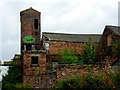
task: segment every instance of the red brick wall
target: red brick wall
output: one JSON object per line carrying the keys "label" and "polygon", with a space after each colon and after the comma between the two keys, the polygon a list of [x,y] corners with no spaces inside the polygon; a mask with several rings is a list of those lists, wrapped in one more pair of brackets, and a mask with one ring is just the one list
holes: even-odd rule
{"label": "red brick wall", "polygon": [[60,49],[61,52],[64,52],[67,47],[69,50],[73,50],[76,54],[81,54],[82,46],[83,44],[84,46],[84,43],[70,42],[54,41],[44,41],[44,43],[49,43],[49,48],[48,53],[51,54],[58,54]]}
{"label": "red brick wall", "polygon": [[[27,36],[32,36],[36,38],[35,41],[37,43],[41,42],[40,41],[41,31],[41,24],[40,20],[41,22],[40,17],[40,13],[35,11],[36,10],[29,9],[29,10],[21,12],[20,14],[21,18],[20,16],[21,20],[21,49],[23,49],[24,37]],[[34,28],[34,19],[38,19],[38,26],[39,26],[38,28],[39,32],[38,30],[38,35],[35,35]]]}
{"label": "red brick wall", "polygon": [[[115,48],[112,44],[112,42],[119,40],[120,40],[120,36],[119,36],[108,28],[105,28],[105,29],[102,35],[97,48],[97,56],[99,57],[99,61],[101,61],[101,60],[106,58],[106,56],[110,56],[114,58],[118,57],[119,56],[118,51],[119,53],[118,49]],[[109,51],[109,47],[108,49],[109,45],[111,47],[111,51]]]}
{"label": "red brick wall", "polygon": [[[24,53],[23,58],[23,75],[25,76],[36,75],[36,71],[37,67],[41,67],[40,68],[43,73],[46,71],[46,54],[42,53]],[[31,55],[39,55],[39,57],[38,62],[39,66],[31,66]]]}
{"label": "red brick wall", "polygon": [[28,84],[33,88],[50,88],[54,86],[57,82],[57,76],[56,72],[52,72],[54,73],[47,73],[44,75],[40,74],[42,75],[36,76],[27,76],[23,77],[24,82],[22,83],[27,83]]}

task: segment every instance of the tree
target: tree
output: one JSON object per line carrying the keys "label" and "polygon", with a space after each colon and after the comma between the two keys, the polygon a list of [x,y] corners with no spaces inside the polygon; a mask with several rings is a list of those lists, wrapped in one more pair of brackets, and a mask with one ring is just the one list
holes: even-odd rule
{"label": "tree", "polygon": [[13,66],[9,66],[9,68],[7,72],[7,74],[3,75],[2,78],[2,89],[11,89],[15,88],[16,84],[16,83],[20,83],[21,81],[20,71],[20,67],[19,67],[18,63],[14,63],[12,60],[11,65]]}
{"label": "tree", "polygon": [[96,45],[92,44],[92,40],[93,39],[89,38],[89,41],[86,42],[84,46],[83,44],[83,48],[81,56],[81,60],[82,60],[84,64],[94,64],[96,60],[96,57],[95,46]]}
{"label": "tree", "polygon": [[66,52],[61,53],[60,51],[59,54],[61,56],[60,61],[64,64],[74,64],[78,62],[78,58],[72,50],[70,52],[67,48],[65,51]]}

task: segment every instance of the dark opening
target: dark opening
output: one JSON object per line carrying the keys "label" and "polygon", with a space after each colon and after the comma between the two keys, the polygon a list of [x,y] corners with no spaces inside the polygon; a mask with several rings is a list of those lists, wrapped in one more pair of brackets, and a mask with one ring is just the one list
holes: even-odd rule
{"label": "dark opening", "polygon": [[34,22],[34,29],[38,29],[38,19],[35,19]]}
{"label": "dark opening", "polygon": [[112,49],[110,45],[108,48],[108,56],[111,56],[111,53]]}
{"label": "dark opening", "polygon": [[24,45],[22,45],[21,48],[21,50],[24,50]]}
{"label": "dark opening", "polygon": [[31,48],[32,50],[31,45],[27,44],[26,46],[26,50],[31,50]]}
{"label": "dark opening", "polygon": [[36,37],[38,34],[38,32],[35,32]]}
{"label": "dark opening", "polygon": [[31,59],[31,64],[38,64],[38,56],[32,56]]}

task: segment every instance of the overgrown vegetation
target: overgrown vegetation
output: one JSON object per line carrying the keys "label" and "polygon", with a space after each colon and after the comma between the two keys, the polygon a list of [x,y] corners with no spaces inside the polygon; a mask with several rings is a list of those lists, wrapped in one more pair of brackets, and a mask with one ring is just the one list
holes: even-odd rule
{"label": "overgrown vegetation", "polygon": [[2,78],[2,89],[11,89],[15,88],[16,83],[21,83],[20,70],[19,66],[16,62],[15,64],[12,60],[11,65],[10,67],[9,65],[9,68],[7,72],[7,74],[3,75]]}
{"label": "overgrown vegetation", "polygon": [[81,56],[81,60],[82,60],[84,64],[95,64],[96,60],[96,55],[95,48],[95,44],[92,44],[92,40],[93,39],[89,38],[89,42],[88,40],[82,47],[83,48]]}
{"label": "overgrown vegetation", "polygon": [[60,51],[59,54],[61,56],[60,60],[62,65],[63,64],[74,64],[78,62],[78,58],[72,50],[71,51],[67,49],[66,48],[65,52],[61,53]]}
{"label": "overgrown vegetation", "polygon": [[29,84],[17,83],[16,82],[15,88],[31,88],[31,86]]}
{"label": "overgrown vegetation", "polygon": [[75,53],[76,52],[74,52],[71,50],[66,49],[65,52],[61,53],[60,51],[59,54],[61,56],[60,60],[62,64],[76,64],[80,65],[89,64],[95,64],[96,62],[96,57],[97,59],[95,49],[95,44],[92,43],[92,39],[90,38],[89,37],[89,41],[88,41],[82,46],[83,50],[82,49],[81,59],[79,59]]}
{"label": "overgrown vegetation", "polygon": [[42,74],[42,71],[40,67],[37,67],[36,72],[35,70],[36,75],[38,75]]}
{"label": "overgrown vegetation", "polygon": [[61,80],[53,87],[58,88],[120,88],[120,74],[115,74],[111,72],[111,73],[102,72],[99,74],[92,73],[84,74],[80,74],[79,72],[77,76],[76,74],[76,77],[65,78],[64,80]]}
{"label": "overgrown vegetation", "polygon": [[18,64],[19,63],[14,62],[14,60],[13,60],[10,65],[12,66],[9,66],[7,73],[8,74],[3,75],[2,78],[2,89],[5,90],[3,89],[8,90],[12,90],[18,88],[30,88],[30,85],[25,83],[24,85],[22,82],[21,77],[20,68]]}

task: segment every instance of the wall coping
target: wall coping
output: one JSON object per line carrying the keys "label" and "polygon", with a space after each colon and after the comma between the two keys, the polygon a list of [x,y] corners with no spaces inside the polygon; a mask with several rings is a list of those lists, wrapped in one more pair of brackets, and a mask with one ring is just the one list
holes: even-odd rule
{"label": "wall coping", "polygon": [[46,54],[46,50],[29,50],[25,51],[22,52],[26,53],[41,53]]}

